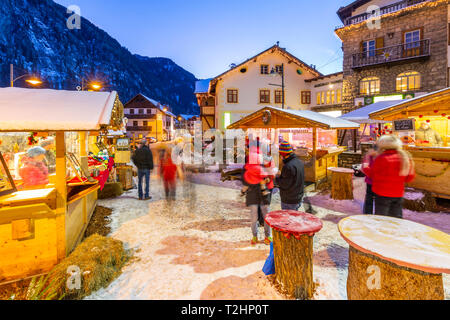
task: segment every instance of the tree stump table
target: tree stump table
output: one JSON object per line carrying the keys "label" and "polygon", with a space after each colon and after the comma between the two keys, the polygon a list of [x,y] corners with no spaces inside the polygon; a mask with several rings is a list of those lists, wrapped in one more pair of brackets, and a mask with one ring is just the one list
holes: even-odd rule
{"label": "tree stump table", "polygon": [[427,226],[405,220],[383,216],[365,215],[363,216],[354,216],[341,220],[338,226],[341,236],[350,244],[347,286],[348,300],[444,300],[444,293],[442,273],[450,273],[450,235]]}
{"label": "tree stump table", "polygon": [[353,176],[354,172],[352,169],[335,167],[332,167],[327,169],[332,172],[331,198],[335,200],[354,200],[353,189]]}
{"label": "tree stump table", "polygon": [[275,269],[275,277],[276,281],[280,286],[283,292],[295,298],[304,300],[311,299],[314,293],[313,270],[313,238],[314,234],[321,230],[323,226],[322,221],[313,215],[301,212],[288,210],[270,212],[265,219],[266,223],[272,227],[273,231],[273,238]]}

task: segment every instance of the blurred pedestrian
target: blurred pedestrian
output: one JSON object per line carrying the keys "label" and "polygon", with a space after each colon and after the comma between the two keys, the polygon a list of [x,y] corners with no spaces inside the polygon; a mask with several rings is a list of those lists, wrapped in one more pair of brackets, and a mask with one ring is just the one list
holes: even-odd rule
{"label": "blurred pedestrian", "polygon": [[172,154],[170,149],[166,148],[163,152],[160,161],[160,177],[162,178],[165,192],[165,196],[167,200],[175,200],[176,196],[176,184],[177,172],[181,179],[180,169],[177,166],[172,159]]}
{"label": "blurred pedestrian", "polygon": [[405,189],[405,183],[411,182],[415,177],[414,164],[409,154],[402,149],[402,143],[400,139],[395,136],[385,135],[378,140],[377,145],[379,154],[374,161],[372,166],[365,169],[365,172],[372,181],[372,189],[375,195],[375,214],[399,218],[403,218],[403,200]]}
{"label": "blurred pedestrian", "polygon": [[275,181],[280,190],[281,206],[282,210],[293,210],[297,211],[300,207],[302,203],[304,194],[304,178],[305,180],[304,163],[295,154],[291,145],[288,142],[284,141],[279,145],[279,152],[283,160],[283,167],[280,174],[277,177]]}
{"label": "blurred pedestrian", "polygon": [[366,193],[363,211],[364,214],[369,214],[373,215],[374,211],[374,208],[375,194],[373,193],[372,186],[373,183],[371,178],[366,174],[366,169],[372,167],[376,157],[378,154],[376,150],[372,149],[366,155],[363,160],[362,167],[361,169],[366,176],[365,180],[366,186]]}
{"label": "blurred pedestrian", "polygon": [[[138,147],[132,156],[132,160],[135,165],[138,169],[138,190],[139,200],[149,200],[153,197],[150,196],[150,173],[154,168],[152,151],[150,149],[147,145],[147,141],[145,139],[140,141]],[[142,187],[145,178],[145,193],[144,195],[143,186]]]}

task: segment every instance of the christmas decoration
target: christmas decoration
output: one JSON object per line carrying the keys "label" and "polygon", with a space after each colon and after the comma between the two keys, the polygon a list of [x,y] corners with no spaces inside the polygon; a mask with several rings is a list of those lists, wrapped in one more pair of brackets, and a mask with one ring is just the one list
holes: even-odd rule
{"label": "christmas decoration", "polygon": [[36,132],[32,132],[28,137],[28,145],[31,146],[32,146],[38,143],[38,141],[36,139],[37,134],[39,133]]}

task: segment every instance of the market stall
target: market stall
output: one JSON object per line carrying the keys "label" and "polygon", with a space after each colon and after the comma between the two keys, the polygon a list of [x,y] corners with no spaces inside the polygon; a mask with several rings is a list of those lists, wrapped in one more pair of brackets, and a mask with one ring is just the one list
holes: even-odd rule
{"label": "market stall", "polygon": [[227,129],[242,129],[247,130],[247,133],[268,141],[272,144],[277,144],[282,139],[288,141],[293,147],[296,153],[305,163],[305,181],[317,184],[322,180],[327,179],[329,175],[328,168],[338,166],[338,156],[346,149],[338,146],[338,130],[351,129],[359,128],[359,124],[345,120],[331,117],[308,110],[298,110],[282,109],[268,106],[259,110],[236,122],[230,125]]}
{"label": "market stall", "polygon": [[415,162],[416,172],[416,178],[409,186],[429,191],[439,197],[450,198],[450,88],[446,88],[420,97],[404,101],[385,109],[370,113],[370,119],[393,121],[393,133],[397,135],[403,140],[405,149],[411,153]]}
{"label": "market stall", "polygon": [[123,114],[123,107],[116,92],[81,92],[11,88],[1,88],[0,93],[0,201],[0,277],[0,282],[46,272],[73,250],[81,240],[96,205],[97,193],[103,182],[104,176],[110,174],[106,170],[102,171],[94,165],[89,166],[88,147],[88,137],[110,128],[114,129],[121,125]]}

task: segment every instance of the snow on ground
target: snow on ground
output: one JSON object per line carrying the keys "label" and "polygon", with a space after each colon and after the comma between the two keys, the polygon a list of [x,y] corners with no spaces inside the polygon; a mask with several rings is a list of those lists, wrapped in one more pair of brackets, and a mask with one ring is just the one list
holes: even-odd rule
{"label": "snow on ground", "polygon": [[[168,202],[164,200],[160,182],[154,176],[151,183],[152,201],[137,201],[137,190],[130,191],[116,199],[99,201],[100,205],[112,208],[112,236],[125,242],[129,248],[136,250],[135,257],[124,269],[122,275],[108,287],[93,294],[86,299],[238,299],[246,300],[271,299],[285,299],[272,286],[261,270],[270,249],[262,243],[252,247],[249,242],[251,238],[249,212],[239,194],[239,182],[220,183],[220,173],[205,173],[188,177],[189,182],[179,183],[176,202]],[[341,219],[353,214],[360,214],[365,190],[363,179],[355,179],[355,201],[333,201],[325,194],[310,194],[309,201],[313,206],[314,213],[323,220],[324,228],[314,237],[314,279],[318,285],[315,299],[347,299],[346,288],[348,257],[348,246],[338,233],[337,224]],[[405,218],[435,227],[446,232],[450,230],[450,214],[420,213],[405,211]],[[446,299],[450,299],[450,276],[444,275]],[[271,210],[280,210],[279,194],[274,194]],[[264,233],[260,228],[260,240]]]}

